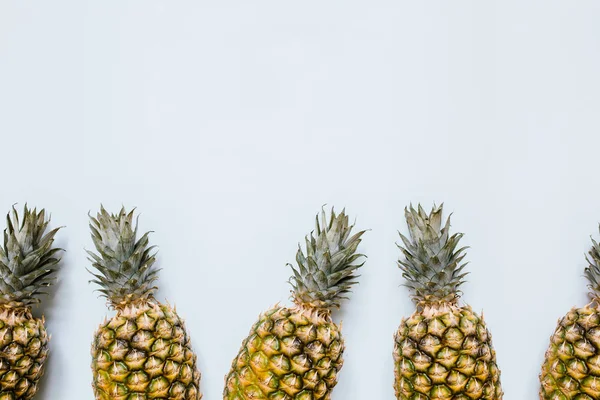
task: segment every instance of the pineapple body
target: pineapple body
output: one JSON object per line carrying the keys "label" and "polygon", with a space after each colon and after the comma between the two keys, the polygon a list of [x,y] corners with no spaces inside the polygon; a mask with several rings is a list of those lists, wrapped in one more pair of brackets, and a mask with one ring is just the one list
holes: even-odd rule
{"label": "pineapple body", "polygon": [[540,399],[547,400],[591,400],[600,398],[600,310],[595,305],[589,305],[582,308],[574,308],[560,320],[555,331],[551,337],[540,377],[541,384]]}
{"label": "pineapple body", "polygon": [[32,316],[29,307],[12,308],[2,307],[0,311],[0,400],[28,400],[33,398],[37,391],[39,381],[44,371],[44,366],[48,353],[48,336],[44,324],[44,320]]}
{"label": "pineapple body", "polygon": [[117,214],[110,214],[102,207],[96,218],[91,217],[90,227],[94,244],[98,253],[88,251],[90,261],[96,272],[92,272],[100,291],[109,301],[110,306],[118,312],[113,318],[103,323],[96,332],[92,345],[92,357],[93,387],[96,400],[199,400],[201,396],[199,388],[200,375],[196,365],[196,357],[191,347],[190,339],[183,322],[172,307],[160,303],[154,298],[158,269],[154,266],[155,260],[154,246],[149,245],[149,231],[137,239],[137,223],[133,223],[133,211],[126,212],[124,208]]}
{"label": "pineapple body", "polygon": [[337,375],[343,365],[342,356],[344,345],[339,327],[331,320],[331,308],[338,308],[357,281],[356,271],[364,264],[363,255],[356,252],[364,231],[350,235],[353,228],[344,210],[338,215],[332,209],[329,219],[324,211],[315,218],[315,230],[306,236],[305,252],[300,245],[296,254],[297,267],[290,264],[293,272],[290,282],[292,286],[291,297],[295,306],[289,308],[276,306],[263,313],[252,327],[250,333],[243,341],[240,351],[234,359],[230,370],[225,379],[223,400],[329,400],[337,381]]}
{"label": "pineapple body", "polygon": [[63,250],[53,247],[54,237],[59,228],[46,232],[49,223],[44,210],[38,211],[25,206],[22,215],[14,208],[7,216],[7,227],[4,231],[4,240],[0,247],[0,400],[28,400],[33,398],[37,391],[39,382],[44,372],[44,367],[49,351],[49,337],[46,331],[43,318],[35,318],[32,314],[32,306],[40,302],[40,297],[55,281],[55,275],[59,268],[58,254]]}
{"label": "pineapple body", "polygon": [[395,336],[394,356],[395,370],[395,386],[396,397],[403,400],[448,399],[458,400],[477,399],[501,399],[500,373],[497,366],[495,353],[492,347],[491,337],[484,322],[469,306],[462,307],[446,306],[426,308],[403,320]]}
{"label": "pineapple body", "polygon": [[434,207],[429,214],[419,205],[417,209],[411,207],[404,210],[410,234],[410,239],[400,234],[404,246],[400,246],[403,256],[398,263],[418,309],[408,318],[403,319],[395,336],[394,353],[396,398],[400,400],[476,400],[480,399],[499,400],[503,398],[495,352],[492,347],[491,336],[482,318],[472,311],[469,305],[459,306],[460,288],[467,273],[463,271],[467,264],[464,260],[466,247],[458,246],[463,233],[450,234],[450,217],[442,224],[442,207]]}
{"label": "pineapple body", "polygon": [[196,357],[191,348],[189,336],[182,320],[172,308],[150,299],[137,304],[132,304],[117,312],[115,317],[101,325],[96,333],[92,347],[92,367],[96,400],[140,400],[144,399],[199,400],[201,396],[199,390],[200,375],[196,366]]}
{"label": "pineapple body", "polygon": [[321,400],[330,399],[331,391],[337,382],[337,374],[343,364],[342,355],[344,346],[340,330],[327,313],[297,307],[293,308],[275,307],[261,315],[252,328],[249,335],[243,342],[240,351],[232,364],[232,368],[226,379],[224,399],[229,400],[259,399],[282,400]]}

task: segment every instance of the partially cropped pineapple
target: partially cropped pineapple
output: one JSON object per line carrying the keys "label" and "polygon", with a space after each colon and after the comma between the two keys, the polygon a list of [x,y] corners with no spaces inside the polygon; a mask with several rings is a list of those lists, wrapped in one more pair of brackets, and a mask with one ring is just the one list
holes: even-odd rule
{"label": "partially cropped pineapple", "polygon": [[600,399],[600,245],[592,239],[593,244],[587,259],[589,265],[585,270],[585,275],[589,282],[591,303],[581,308],[573,308],[563,318],[558,321],[558,325],[550,340],[550,344],[545,356],[540,377],[541,384],[540,399],[547,400],[593,400]]}
{"label": "partially cropped pineapple", "polygon": [[60,261],[56,254],[62,250],[51,246],[58,228],[45,233],[49,221],[46,217],[44,210],[29,209],[25,206],[21,219],[15,209],[7,217],[7,227],[4,233],[4,242],[0,249],[0,400],[32,399],[37,391],[39,381],[44,371],[44,366],[48,353],[48,335],[44,326],[44,320],[32,316],[32,305],[40,302],[39,295],[44,294],[44,290],[54,282]]}
{"label": "partially cropped pineapple", "polygon": [[472,311],[471,306],[459,306],[460,286],[464,281],[465,247],[457,248],[462,234],[449,235],[450,217],[442,228],[442,207],[434,207],[428,215],[420,205],[417,212],[412,206],[405,213],[410,233],[410,239],[400,234],[404,246],[399,246],[404,256],[398,263],[418,309],[408,319],[403,319],[395,337],[394,357],[395,367],[395,386],[396,397],[403,400],[448,399],[458,400],[477,399],[502,399],[500,376],[490,335],[482,318]]}
{"label": "partially cropped pineapple", "polygon": [[153,296],[158,269],[154,266],[155,259],[154,246],[149,246],[148,232],[137,239],[137,224],[133,224],[133,211],[127,213],[124,208],[116,215],[110,214],[102,207],[96,218],[91,217],[92,238],[98,253],[88,252],[93,266],[97,271],[94,282],[101,287],[100,292],[105,296],[116,313],[114,317],[100,325],[96,333],[92,347],[93,388],[96,400],[140,400],[144,399],[197,400],[202,397],[199,391],[200,375],[196,366],[196,357],[192,350],[189,337],[182,320],[170,306],[158,302]]}
{"label": "partially cropped pineapple", "polygon": [[337,374],[341,368],[344,345],[339,326],[332,321],[330,309],[340,306],[340,302],[357,281],[356,270],[363,265],[360,254],[356,253],[363,231],[350,236],[352,228],[344,211],[337,216],[332,210],[330,219],[323,212],[321,223],[317,214],[315,231],[306,237],[306,255],[300,247],[296,255],[297,267],[291,266],[294,274],[291,279],[294,308],[276,306],[261,315],[242,344],[241,350],[233,362],[231,370],[227,376],[223,399],[230,400],[268,399],[273,400],[315,400],[330,399],[332,389],[337,384]]}

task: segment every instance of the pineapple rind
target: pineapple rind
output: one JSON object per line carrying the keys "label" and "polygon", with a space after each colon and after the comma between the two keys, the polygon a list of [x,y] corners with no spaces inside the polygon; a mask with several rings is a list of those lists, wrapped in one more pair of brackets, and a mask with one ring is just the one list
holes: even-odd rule
{"label": "pineapple rind", "polygon": [[49,338],[45,328],[43,319],[35,318],[31,315],[29,308],[22,308],[16,309],[0,307],[0,400],[14,400],[18,399],[27,400],[32,399],[38,390],[38,383],[44,372],[44,364],[47,358]]}
{"label": "pineapple rind", "polygon": [[94,379],[93,384],[96,400],[158,399],[181,400],[198,400],[202,397],[199,390],[200,374],[196,365],[196,357],[191,348],[190,338],[185,328],[183,321],[170,306],[158,303],[153,298],[118,310],[116,316],[102,324],[96,332],[92,348],[92,367]]}
{"label": "pineapple rind", "polygon": [[300,308],[288,308],[276,306],[261,315],[250,331],[232,365],[231,372],[227,375],[223,399],[228,400],[263,399],[286,400],[330,400],[331,391],[337,382],[337,375],[343,364],[342,356],[344,344],[339,327],[331,319],[328,312]]}
{"label": "pineapple rind", "polygon": [[581,308],[574,308],[559,320],[557,327],[550,339],[550,345],[546,353],[540,376],[540,399],[546,400],[565,399],[600,399],[600,309],[593,303]]}
{"label": "pineapple rind", "polygon": [[447,305],[447,306],[428,308],[422,311],[416,311],[410,318],[403,319],[399,328],[395,335],[394,357],[395,369],[395,390],[397,399],[407,400],[411,399],[477,399],[500,400],[503,394],[500,383],[500,372],[496,363],[496,356],[491,343],[491,336],[483,320],[468,306],[460,307]]}

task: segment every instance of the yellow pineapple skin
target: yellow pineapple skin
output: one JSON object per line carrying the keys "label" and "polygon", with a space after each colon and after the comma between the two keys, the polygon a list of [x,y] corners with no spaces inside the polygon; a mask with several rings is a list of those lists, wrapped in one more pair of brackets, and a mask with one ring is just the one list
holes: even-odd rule
{"label": "yellow pineapple skin", "polygon": [[502,400],[503,394],[500,383],[500,373],[496,361],[496,354],[492,347],[491,336],[483,320],[469,306],[461,307],[453,305],[428,306],[403,320],[395,336],[395,344],[393,353],[395,368],[395,381],[394,386],[397,400],[424,400],[428,399],[445,400],[473,400],[477,399]]}
{"label": "yellow pineapple skin", "polygon": [[94,392],[96,400],[140,400],[144,399],[193,400],[202,399],[199,389],[200,375],[196,365],[196,356],[192,350],[189,336],[182,320],[170,306],[158,303],[153,298],[126,306],[118,311],[115,317],[101,325],[95,335],[92,347],[92,363]]}
{"label": "yellow pineapple skin", "polygon": [[248,337],[244,340],[237,356],[233,361],[231,369],[227,376],[223,400],[234,400],[267,399],[272,400],[327,400],[331,398],[331,392],[337,382],[337,373],[342,369],[344,344],[339,327],[332,322],[329,312],[299,307],[289,308],[276,306],[261,315],[252,328]]}
{"label": "yellow pineapple skin", "polygon": [[546,353],[540,376],[541,389],[539,394],[541,400],[589,400],[600,399],[600,311],[596,304],[590,304],[582,308],[573,308],[559,321],[555,331],[550,339],[550,344]]}
{"label": "yellow pineapple skin", "polygon": [[33,398],[38,388],[38,383],[44,372],[44,367],[48,354],[48,345],[49,339],[45,328],[43,319],[33,317],[28,306],[15,308],[3,306],[0,309],[0,400],[28,400]]}

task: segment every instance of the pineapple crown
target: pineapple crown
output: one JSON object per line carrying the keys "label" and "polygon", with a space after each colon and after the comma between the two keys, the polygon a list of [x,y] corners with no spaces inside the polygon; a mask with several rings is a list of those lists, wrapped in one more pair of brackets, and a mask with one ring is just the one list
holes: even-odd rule
{"label": "pineapple crown", "polygon": [[595,299],[600,299],[600,245],[592,238],[592,246],[586,257],[589,265],[585,269],[584,273],[589,282],[588,287],[591,291],[590,296]]}
{"label": "pineapple crown", "polygon": [[137,221],[133,224],[134,209],[128,212],[123,207],[118,214],[110,214],[101,206],[100,211],[95,218],[90,215],[90,226],[92,239],[98,254],[87,250],[90,260],[97,273],[89,272],[96,278],[90,281],[99,285],[102,296],[107,298],[114,308],[121,308],[133,302],[150,298],[157,287],[153,284],[157,279],[158,269],[154,266],[155,260],[155,246],[149,246],[148,231],[137,241]]}
{"label": "pineapple crown", "polygon": [[40,302],[39,295],[48,294],[42,289],[52,285],[56,279],[55,275],[59,268],[59,259],[57,255],[62,249],[52,247],[55,234],[61,228],[56,228],[44,234],[51,219],[46,219],[46,214],[44,209],[38,212],[35,208],[31,210],[25,205],[21,221],[14,206],[7,216],[7,227],[4,231],[4,242],[0,249],[0,305],[11,307],[29,306]]}
{"label": "pineapple crown", "polygon": [[351,287],[357,283],[356,271],[365,263],[356,261],[365,256],[356,252],[357,248],[365,231],[361,231],[350,237],[354,225],[349,225],[348,218],[344,209],[338,216],[332,208],[329,220],[322,209],[320,222],[318,213],[316,217],[316,229],[305,237],[306,247],[306,256],[300,245],[296,255],[297,268],[290,264],[294,274],[290,280],[292,287],[292,300],[299,306],[321,309],[339,308],[342,299],[346,299],[345,294],[350,292]]}
{"label": "pineapple crown", "polygon": [[410,234],[410,239],[399,233],[404,246],[398,245],[405,258],[397,261],[407,283],[404,285],[411,289],[413,299],[419,306],[446,303],[455,304],[462,293],[457,289],[464,283],[464,277],[468,274],[462,272],[467,263],[463,261],[467,247],[456,248],[463,234],[457,233],[450,236],[449,232],[450,224],[450,216],[442,228],[442,213],[443,205],[438,207],[434,206],[428,215],[420,205],[416,211],[411,204],[410,208],[405,208],[405,215]]}

